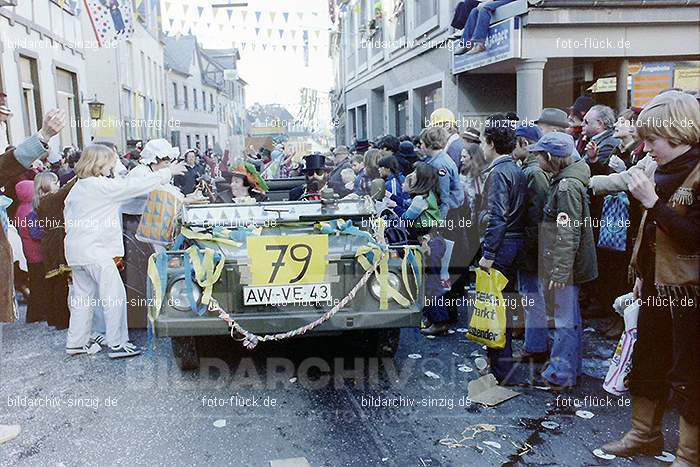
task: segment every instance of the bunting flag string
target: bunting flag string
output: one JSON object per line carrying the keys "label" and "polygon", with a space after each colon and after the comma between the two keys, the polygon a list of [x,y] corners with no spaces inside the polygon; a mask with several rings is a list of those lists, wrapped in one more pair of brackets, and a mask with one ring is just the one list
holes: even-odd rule
{"label": "bunting flag string", "polygon": [[[169,35],[179,37],[185,34],[196,34],[203,43],[220,38],[224,34],[232,34],[237,40],[238,48],[249,52],[264,50],[270,52],[281,52],[295,54],[303,51],[304,62],[308,67],[309,53],[321,51],[329,45],[329,36],[325,33],[331,25],[325,11],[316,12],[310,11],[270,11],[264,8],[258,11],[228,7],[212,10],[204,1],[180,0],[133,0],[133,5],[140,10],[136,13],[143,14],[145,4],[145,13],[158,10],[149,7],[160,2],[163,6],[162,26]],[[246,25],[247,14],[253,12],[256,20]],[[329,8],[332,3],[338,12],[335,0],[329,0]],[[87,3],[92,1],[100,3],[105,0],[83,0]],[[56,0],[69,2],[74,0]]]}

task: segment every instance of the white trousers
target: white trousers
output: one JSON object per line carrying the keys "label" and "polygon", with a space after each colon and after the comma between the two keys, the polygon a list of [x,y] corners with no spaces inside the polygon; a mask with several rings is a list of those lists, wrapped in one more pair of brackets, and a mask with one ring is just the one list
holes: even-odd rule
{"label": "white trousers", "polygon": [[87,344],[92,330],[106,334],[106,341],[109,346],[120,346],[129,341],[127,318],[127,310],[126,291],[115,263],[72,266],[72,283],[69,289],[69,298],[70,320],[67,336],[67,347],[81,347]]}

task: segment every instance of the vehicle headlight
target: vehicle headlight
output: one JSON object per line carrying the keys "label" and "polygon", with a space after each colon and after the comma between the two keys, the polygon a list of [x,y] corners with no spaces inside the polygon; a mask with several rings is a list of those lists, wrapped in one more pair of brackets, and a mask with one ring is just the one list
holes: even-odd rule
{"label": "vehicle headlight", "polygon": [[[179,279],[172,283],[168,292],[168,300],[170,305],[178,311],[187,311],[191,310],[191,307],[184,278],[183,279]],[[192,294],[195,304],[199,302],[201,295],[201,290],[198,285],[194,284]]]}
{"label": "vehicle headlight", "polygon": [[[398,274],[391,272],[387,272],[387,278],[388,284],[393,288],[399,291],[401,290],[401,280]],[[376,300],[380,300],[380,295],[381,289],[380,282],[375,275],[370,281],[370,291]]]}

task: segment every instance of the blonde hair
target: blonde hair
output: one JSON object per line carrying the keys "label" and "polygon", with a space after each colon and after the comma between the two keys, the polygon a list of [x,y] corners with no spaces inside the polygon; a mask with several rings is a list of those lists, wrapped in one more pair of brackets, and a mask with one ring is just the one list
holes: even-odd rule
{"label": "blonde hair", "polygon": [[638,135],[643,140],[665,139],[673,147],[684,145],[696,145],[700,139],[700,106],[695,98],[687,93],[671,90],[662,93],[653,98],[649,104],[643,109],[636,121]]}
{"label": "blonde hair", "polygon": [[34,179],[34,191],[33,206],[35,211],[38,209],[41,198],[47,194],[51,193],[51,185],[59,180],[58,176],[55,173],[48,171],[37,173]]}
{"label": "blonde hair", "polygon": [[372,179],[379,178],[378,161],[383,155],[382,151],[378,149],[369,149],[364,155],[364,163],[365,173]]}
{"label": "blonde hair", "polygon": [[116,153],[112,149],[107,146],[99,144],[93,144],[86,147],[75,167],[75,172],[78,178],[81,179],[92,177],[97,177],[103,175],[104,168],[115,166]]}

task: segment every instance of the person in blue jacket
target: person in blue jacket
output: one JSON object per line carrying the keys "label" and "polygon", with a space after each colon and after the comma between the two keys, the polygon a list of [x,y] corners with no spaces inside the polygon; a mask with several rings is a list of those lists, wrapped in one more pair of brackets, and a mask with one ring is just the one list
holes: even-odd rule
{"label": "person in blue jacket", "polygon": [[440,202],[440,211],[443,218],[446,218],[449,210],[458,208],[464,203],[464,191],[461,185],[458,170],[456,164],[444,150],[448,137],[447,131],[443,128],[439,126],[433,126],[423,130],[420,136],[421,152],[426,156],[423,161],[438,171],[438,187]]}
{"label": "person in blue jacket", "polygon": [[391,207],[397,215],[401,216],[405,211],[410,203],[408,195],[403,192],[402,185],[405,179],[401,172],[401,168],[396,157],[391,155],[381,157],[378,161],[378,168],[380,176],[384,179],[387,192],[390,196],[390,200],[393,201]]}

